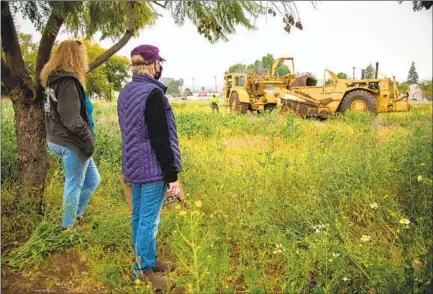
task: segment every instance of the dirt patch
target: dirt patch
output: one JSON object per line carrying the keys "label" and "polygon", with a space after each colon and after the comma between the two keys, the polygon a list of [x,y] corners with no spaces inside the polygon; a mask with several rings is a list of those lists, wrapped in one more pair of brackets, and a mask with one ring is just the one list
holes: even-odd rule
{"label": "dirt patch", "polygon": [[65,253],[60,253],[56,254],[51,257],[50,263],[46,270],[46,275],[56,276],[63,280],[67,280],[76,270],[80,273],[86,273],[88,269],[85,258],[76,250],[73,249]]}
{"label": "dirt patch", "polygon": [[50,257],[46,264],[42,266],[36,266],[31,269],[27,268],[20,271],[9,268],[4,268],[2,272],[2,293],[70,293],[99,293],[107,289],[76,289],[70,287],[73,276],[87,275],[88,267],[85,259],[77,250],[73,249],[66,252],[59,252]]}
{"label": "dirt patch", "polygon": [[23,277],[21,273],[20,272],[16,272],[12,269],[3,265],[2,264],[1,285],[1,293],[30,293],[28,292],[22,291],[18,291],[20,283],[23,279]]}

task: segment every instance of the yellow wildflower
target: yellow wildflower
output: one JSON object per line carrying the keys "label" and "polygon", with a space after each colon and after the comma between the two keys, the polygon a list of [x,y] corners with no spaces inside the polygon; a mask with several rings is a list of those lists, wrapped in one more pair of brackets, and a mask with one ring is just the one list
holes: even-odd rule
{"label": "yellow wildflower", "polygon": [[188,283],[187,286],[187,293],[194,293],[193,284],[192,283]]}
{"label": "yellow wildflower", "polygon": [[366,235],[362,235],[361,240],[363,242],[367,242],[371,241],[371,236]]}
{"label": "yellow wildflower", "polygon": [[181,205],[179,204],[174,207],[178,210],[182,209],[181,208]]}
{"label": "yellow wildflower", "polygon": [[401,218],[403,219],[400,219],[399,223],[400,221],[400,225],[401,224],[409,225],[410,224],[410,220],[406,218]]}
{"label": "yellow wildflower", "polygon": [[370,203],[370,207],[373,209],[377,209],[378,208],[378,204],[375,202],[371,204]]}
{"label": "yellow wildflower", "polygon": [[420,270],[422,268],[423,264],[420,260],[416,259],[412,262],[413,269],[414,268],[416,270]]}
{"label": "yellow wildflower", "polygon": [[417,178],[418,182],[421,182],[423,178],[420,174]]}
{"label": "yellow wildflower", "polygon": [[184,216],[188,213],[184,210],[183,210],[179,212],[180,217],[181,216]]}
{"label": "yellow wildflower", "polygon": [[202,201],[200,200],[196,200],[194,203],[197,208],[198,206],[198,208],[202,207]]}

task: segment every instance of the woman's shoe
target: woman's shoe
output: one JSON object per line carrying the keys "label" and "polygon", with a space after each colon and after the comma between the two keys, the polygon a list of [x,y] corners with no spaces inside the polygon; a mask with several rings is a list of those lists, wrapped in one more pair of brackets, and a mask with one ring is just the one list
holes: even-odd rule
{"label": "woman's shoe", "polygon": [[164,276],[159,276],[154,273],[152,269],[148,269],[150,270],[143,271],[135,270],[133,274],[133,279],[135,283],[139,283],[139,282],[142,278],[146,279],[151,283],[153,288],[158,291],[165,290],[169,289],[170,290],[174,289],[177,285]]}
{"label": "woman's shoe", "polygon": [[84,223],[84,217],[82,216],[78,217],[76,217],[76,221],[77,225],[82,226]]}
{"label": "woman's shoe", "polygon": [[156,267],[152,270],[155,272],[170,272],[175,270],[175,266],[174,263],[168,262],[163,262],[161,259],[157,258],[156,261]]}

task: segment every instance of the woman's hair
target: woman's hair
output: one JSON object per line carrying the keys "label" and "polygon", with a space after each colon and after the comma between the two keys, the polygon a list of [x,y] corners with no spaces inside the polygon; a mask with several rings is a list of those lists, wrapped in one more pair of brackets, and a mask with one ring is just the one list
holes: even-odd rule
{"label": "woman's hair", "polygon": [[151,77],[154,77],[156,73],[156,62],[150,62],[145,60],[142,56],[138,55],[133,55],[131,58],[132,65],[131,69],[133,73],[138,74],[145,74]]}
{"label": "woman's hair", "polygon": [[46,87],[49,77],[54,71],[61,70],[73,73],[76,76],[83,86],[85,86],[85,76],[88,70],[87,57],[87,51],[85,46],[78,41],[72,40],[66,40],[61,42],[53,55],[50,59],[45,65],[41,72],[40,76],[42,85]]}

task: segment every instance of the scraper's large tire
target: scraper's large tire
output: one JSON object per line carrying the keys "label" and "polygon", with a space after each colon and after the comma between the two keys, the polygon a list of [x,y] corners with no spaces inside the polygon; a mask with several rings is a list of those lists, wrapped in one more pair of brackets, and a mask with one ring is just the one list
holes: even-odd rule
{"label": "scraper's large tire", "polygon": [[375,97],[370,93],[366,91],[362,90],[355,90],[355,91],[348,93],[344,98],[341,104],[340,108],[341,112],[350,111],[362,112],[369,111],[377,114],[377,105]]}
{"label": "scraper's large tire", "polygon": [[230,106],[230,112],[234,112],[243,114],[246,113],[249,108],[249,104],[247,103],[241,103],[239,100],[239,96],[237,92],[232,92],[230,96],[229,104]]}

